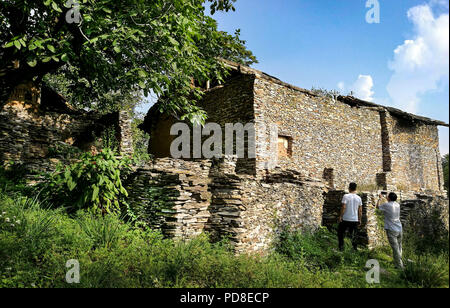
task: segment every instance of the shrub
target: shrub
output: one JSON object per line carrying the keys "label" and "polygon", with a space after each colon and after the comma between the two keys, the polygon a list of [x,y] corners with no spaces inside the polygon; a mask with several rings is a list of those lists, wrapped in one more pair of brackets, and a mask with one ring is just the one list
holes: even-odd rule
{"label": "shrub", "polygon": [[143,124],[144,120],[143,119],[144,115],[140,114],[135,114],[133,118],[132,125],[132,133],[133,147],[134,151],[133,155],[136,160],[142,164],[147,162],[151,159],[151,155],[148,154],[148,145],[150,136],[138,127]]}
{"label": "shrub", "polygon": [[96,214],[119,213],[121,204],[126,204],[125,198],[129,195],[122,184],[121,175],[131,170],[131,160],[128,158],[117,159],[111,149],[105,149],[100,154],[95,154],[87,152],[82,154],[79,161],[71,165],[65,166],[60,164],[54,173],[47,176],[45,181],[40,186],[44,197],[48,199],[51,203],[67,208],[70,212],[74,212],[80,209],[88,209]]}
{"label": "shrub", "polygon": [[439,258],[428,256],[422,256],[413,261],[409,260],[405,263],[405,268],[401,275],[401,277],[414,286],[417,286],[423,288],[433,288],[448,287],[449,283],[449,268],[448,259]]}
{"label": "shrub", "polygon": [[53,146],[49,147],[47,157],[50,158],[74,159],[78,158],[81,154],[81,150],[74,146],[72,146],[64,142],[58,142]]}
{"label": "shrub", "polygon": [[54,211],[44,207],[40,203],[37,198],[21,197],[15,197],[12,199],[3,199],[3,205],[0,217],[0,231],[7,231],[14,232],[19,237],[23,247],[22,251],[27,257],[34,258],[38,257],[48,248],[51,243],[51,238],[55,231],[54,227],[55,219],[59,216],[59,211]]}
{"label": "shrub", "polygon": [[337,240],[337,235],[326,228],[321,228],[318,232],[314,233],[302,232],[298,231],[296,232],[284,231],[281,235],[276,245],[276,251],[281,254],[284,255],[293,260],[304,262],[309,268],[332,269],[339,267],[344,261],[344,254],[339,253],[337,250],[338,245]]}
{"label": "shrub", "polygon": [[117,247],[121,238],[123,238],[128,230],[128,227],[122,222],[118,216],[114,215],[107,215],[103,217],[97,217],[89,213],[81,213],[77,220],[79,223],[82,231],[92,242],[92,249],[101,248],[108,248],[106,249]]}
{"label": "shrub", "polygon": [[0,166],[0,191],[6,191],[11,194],[19,193],[28,194],[32,191],[31,187],[27,185],[26,180],[26,176],[30,173],[23,164],[11,163],[7,163],[3,165],[5,166]]}

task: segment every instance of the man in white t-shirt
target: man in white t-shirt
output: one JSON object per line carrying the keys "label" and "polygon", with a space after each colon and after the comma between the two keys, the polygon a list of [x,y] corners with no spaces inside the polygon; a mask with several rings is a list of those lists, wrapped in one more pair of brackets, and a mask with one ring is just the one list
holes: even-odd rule
{"label": "man in white t-shirt", "polygon": [[339,245],[339,249],[341,252],[344,248],[344,240],[346,231],[349,230],[351,235],[353,248],[357,251],[357,236],[358,228],[361,224],[362,212],[362,200],[357,194],[357,184],[352,182],[349,186],[349,194],[344,195],[342,202],[342,207],[340,216],[339,221],[338,233]]}
{"label": "man in white t-shirt", "polygon": [[389,242],[393,251],[393,254],[396,267],[402,270],[404,267],[402,259],[402,249],[403,229],[402,224],[400,220],[400,205],[396,202],[398,197],[395,193],[391,192],[387,197],[388,202],[381,205],[380,204],[385,197],[381,194],[377,204],[377,208],[384,212],[385,221],[384,219],[386,232]]}

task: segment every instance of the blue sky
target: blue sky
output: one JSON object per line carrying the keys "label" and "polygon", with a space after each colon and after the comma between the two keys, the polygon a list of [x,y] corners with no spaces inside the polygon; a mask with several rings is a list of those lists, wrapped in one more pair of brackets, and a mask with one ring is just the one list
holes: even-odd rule
{"label": "blue sky", "polygon": [[[247,41],[248,48],[254,52],[260,63],[252,66],[286,82],[305,88],[320,87],[328,89],[339,89],[344,95],[353,90],[355,96],[382,104],[394,106],[418,114],[449,122],[448,51],[448,0],[378,0],[380,5],[380,24],[366,23],[366,0],[237,0],[236,5],[236,12],[217,13],[213,16],[218,22],[220,30],[232,32],[236,29],[241,29],[241,38]],[[447,128],[441,128],[441,153],[448,153],[449,133]]]}

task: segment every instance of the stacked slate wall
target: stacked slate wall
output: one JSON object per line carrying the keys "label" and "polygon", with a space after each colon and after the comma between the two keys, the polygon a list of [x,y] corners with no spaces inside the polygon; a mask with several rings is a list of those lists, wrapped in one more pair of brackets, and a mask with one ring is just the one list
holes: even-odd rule
{"label": "stacked slate wall", "polygon": [[52,159],[57,148],[75,146],[81,150],[88,151],[94,146],[98,146],[98,138],[107,127],[114,126],[119,143],[119,149],[125,153],[132,153],[132,144],[131,121],[130,116],[125,112],[115,113],[104,115],[72,109],[64,102],[60,102],[61,98],[55,94],[42,97],[45,101],[41,101],[41,89],[30,83],[18,86],[12,94],[10,98],[0,111],[0,161],[2,165],[6,163],[22,164],[31,170],[42,171],[48,171],[53,168]]}
{"label": "stacked slate wall", "polygon": [[127,187],[130,197],[130,205],[146,223],[152,227],[161,229],[167,237],[193,238],[203,232],[208,232],[214,242],[224,237],[229,238],[238,253],[268,251],[280,232],[288,227],[294,230],[314,231],[321,226],[322,218],[324,185],[320,181],[304,177],[295,172],[280,171],[261,178],[237,173],[237,159],[233,157],[223,157],[218,159],[197,161],[187,161],[171,159],[157,159],[147,167],[138,170],[128,179]]}
{"label": "stacked slate wall", "polygon": [[254,87],[255,97],[256,123],[261,127],[276,124],[278,128],[278,135],[291,137],[292,141],[292,157],[277,157],[278,148],[271,145],[273,136],[269,136],[268,132],[263,132],[263,137],[266,141],[266,147],[258,148],[257,160],[259,168],[263,169],[265,165],[278,166],[284,169],[289,169],[301,171],[315,178],[321,178],[326,174],[333,174],[334,179],[326,178],[340,189],[347,187],[349,182],[354,181],[362,185],[376,185],[376,175],[383,172],[383,153],[379,112],[370,108],[357,108],[327,97],[322,97],[261,78],[256,78]]}
{"label": "stacked slate wall", "polygon": [[434,192],[443,191],[443,174],[441,157],[439,149],[439,136],[437,127],[420,122],[415,122],[409,121],[392,116],[388,114],[386,117],[386,131],[388,131],[390,140],[390,156],[389,161],[391,165],[388,171],[391,171],[388,177],[388,185],[395,187],[399,190],[422,192]]}

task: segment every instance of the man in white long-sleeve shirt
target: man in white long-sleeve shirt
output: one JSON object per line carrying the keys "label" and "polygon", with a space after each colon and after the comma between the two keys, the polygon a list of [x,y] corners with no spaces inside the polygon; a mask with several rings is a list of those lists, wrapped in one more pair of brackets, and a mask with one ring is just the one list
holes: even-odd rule
{"label": "man in white long-sleeve shirt", "polygon": [[402,251],[402,245],[403,231],[402,224],[400,220],[400,205],[396,202],[398,197],[395,193],[390,193],[387,197],[388,202],[381,205],[380,204],[385,197],[381,194],[377,204],[377,208],[384,212],[385,220],[385,227],[388,239],[392,249],[395,263],[396,267],[403,270]]}

